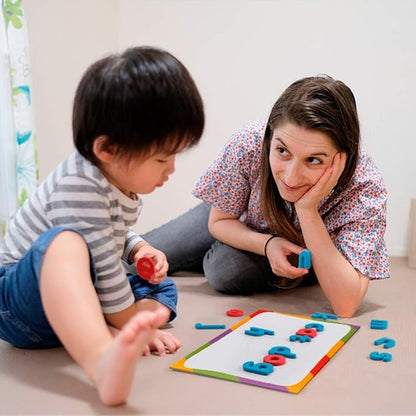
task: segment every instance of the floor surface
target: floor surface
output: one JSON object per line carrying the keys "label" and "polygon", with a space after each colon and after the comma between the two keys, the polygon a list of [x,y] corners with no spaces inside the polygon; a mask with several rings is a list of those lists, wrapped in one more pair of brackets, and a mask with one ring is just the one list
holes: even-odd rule
{"label": "floor surface", "polygon": [[[235,324],[237,319],[225,315],[227,309],[240,308],[249,314],[261,309],[308,316],[317,311],[331,312],[319,286],[300,288],[288,291],[244,297],[240,296],[226,296],[213,291],[202,276],[174,277],[179,289],[179,315],[169,329],[182,341],[182,347],[176,354],[163,357],[152,356],[139,359],[137,374],[129,401],[126,405],[110,408],[101,405],[93,388],[80,369],[62,349],[35,351],[18,349],[0,341],[0,415],[167,415],[416,415],[416,269],[409,269],[405,258],[391,258],[392,277],[384,281],[371,281],[368,295],[354,318],[341,320],[362,327],[351,339],[306,386],[298,395],[243,384],[170,370],[170,365],[220,334],[222,330],[197,331],[194,327],[195,322]],[[373,340],[383,336],[396,339],[396,346],[389,351],[393,357],[391,362],[369,360],[369,353],[374,350]],[[388,330],[369,329],[371,319],[388,320]]]}

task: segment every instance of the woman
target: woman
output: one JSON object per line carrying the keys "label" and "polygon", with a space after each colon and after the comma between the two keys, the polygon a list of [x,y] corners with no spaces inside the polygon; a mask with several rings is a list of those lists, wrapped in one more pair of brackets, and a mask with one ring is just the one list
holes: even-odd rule
{"label": "woman", "polygon": [[[345,317],[353,316],[367,292],[369,280],[389,277],[389,264],[384,240],[387,194],[384,183],[372,159],[360,149],[360,131],[355,99],[350,89],[343,83],[328,76],[317,76],[298,80],[288,87],[273,106],[268,121],[251,124],[230,138],[225,148],[200,179],[193,194],[205,202],[177,219],[143,236],[146,240],[166,253],[171,273],[181,269],[191,269],[201,263],[208,282],[219,291],[232,294],[245,294],[277,288],[292,288],[301,283],[317,279],[336,314]],[[306,248],[311,252],[312,270],[296,267],[298,254]]]}

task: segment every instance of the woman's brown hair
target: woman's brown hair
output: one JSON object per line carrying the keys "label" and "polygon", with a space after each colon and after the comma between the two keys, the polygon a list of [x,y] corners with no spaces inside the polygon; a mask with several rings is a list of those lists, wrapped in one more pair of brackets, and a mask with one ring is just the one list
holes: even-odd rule
{"label": "woman's brown hair", "polygon": [[262,151],[261,172],[261,203],[264,216],[272,232],[296,244],[304,246],[303,238],[300,231],[294,224],[294,211],[280,195],[271,171],[269,161],[269,155],[273,130],[283,123],[289,122],[301,127],[325,133],[331,138],[338,151],[345,152],[347,156],[346,165],[334,190],[344,186],[350,181],[356,169],[360,147],[360,128],[355,99],[351,90],[342,82],[325,75],[303,78],[290,85],[277,100],[272,109],[268,120],[264,136]]}

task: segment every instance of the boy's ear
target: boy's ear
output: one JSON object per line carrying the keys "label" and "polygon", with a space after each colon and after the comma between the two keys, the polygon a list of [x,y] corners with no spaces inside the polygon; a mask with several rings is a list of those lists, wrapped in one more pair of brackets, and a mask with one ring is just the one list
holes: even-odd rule
{"label": "boy's ear", "polygon": [[107,135],[102,135],[97,137],[94,141],[93,146],[93,151],[95,155],[100,162],[107,163],[111,163],[114,159],[116,155],[116,146],[109,143],[109,139]]}

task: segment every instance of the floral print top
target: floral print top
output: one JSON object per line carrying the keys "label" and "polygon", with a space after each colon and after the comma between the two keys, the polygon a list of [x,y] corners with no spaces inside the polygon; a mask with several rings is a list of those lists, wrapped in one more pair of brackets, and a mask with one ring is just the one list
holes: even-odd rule
{"label": "floral print top", "polygon": [[[349,183],[323,199],[318,206],[318,210],[335,245],[348,261],[363,274],[373,279],[390,278],[389,260],[384,239],[386,224],[386,212],[387,192],[382,178],[374,162],[367,153],[361,152],[355,173]],[[231,137],[220,154],[209,167],[205,174],[200,178],[193,192],[195,196],[228,214],[236,216],[249,227],[259,232],[269,233],[270,229],[263,217],[260,204],[260,170],[262,142],[266,124],[264,120],[245,127]],[[294,210],[293,204],[287,202],[288,210]],[[299,222],[295,213],[295,225],[299,227]]]}

